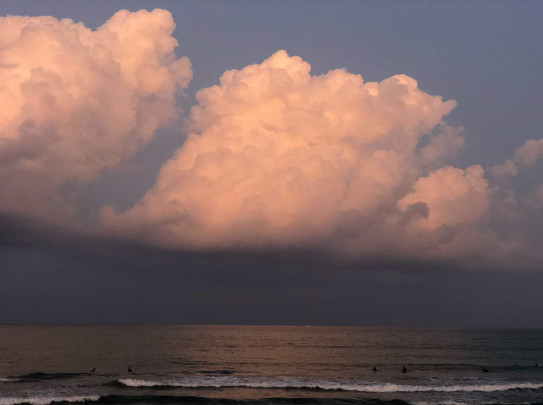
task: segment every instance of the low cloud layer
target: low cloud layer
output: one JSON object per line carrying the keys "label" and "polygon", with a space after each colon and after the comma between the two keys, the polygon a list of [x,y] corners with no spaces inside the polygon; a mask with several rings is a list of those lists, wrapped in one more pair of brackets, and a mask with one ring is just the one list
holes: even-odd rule
{"label": "low cloud layer", "polygon": [[177,42],[171,35],[175,25],[169,12],[162,10],[131,12],[123,10],[113,15],[105,24],[94,31],[68,19],[58,20],[52,17],[33,17],[11,16],[0,18],[0,164],[0,211],[59,219],[73,215],[69,190],[96,177],[103,169],[113,167],[142,148],[158,128],[171,122],[178,114],[175,97],[177,91],[186,88],[193,74],[188,58],[176,58],[174,52]]}
{"label": "low cloud layer", "polygon": [[474,227],[488,212],[489,187],[482,168],[477,165],[463,169],[450,166],[446,163],[463,145],[462,129],[449,127],[443,119],[457,104],[423,92],[414,79],[405,75],[397,75],[379,82],[364,82],[361,76],[336,69],[320,76],[310,75],[310,65],[298,57],[279,51],[262,63],[224,73],[218,86],[201,90],[197,95],[198,105],[192,108],[187,124],[190,134],[186,142],[163,167],[153,188],[129,212],[117,213],[110,206],[102,212],[103,224],[116,233],[133,235],[162,246],[185,249],[316,248],[353,258],[392,254],[413,258],[440,258],[473,253],[473,239],[485,239]]}

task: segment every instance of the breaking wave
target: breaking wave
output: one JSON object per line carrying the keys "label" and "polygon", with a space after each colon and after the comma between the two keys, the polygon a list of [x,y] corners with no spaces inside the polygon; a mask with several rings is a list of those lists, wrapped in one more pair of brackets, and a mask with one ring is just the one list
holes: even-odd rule
{"label": "breaking wave", "polygon": [[90,395],[88,396],[68,396],[64,397],[48,396],[24,397],[0,397],[0,405],[14,405],[21,404],[42,405],[46,405],[56,403],[70,403],[93,402],[98,401],[101,397],[98,395]]}
{"label": "breaking wave", "polygon": [[0,377],[0,383],[3,382],[16,382],[20,380],[18,378],[6,377]]}
{"label": "breaking wave", "polygon": [[192,378],[169,380],[121,379],[115,381],[118,385],[135,388],[142,387],[148,388],[152,387],[157,388],[244,388],[267,389],[291,389],[337,391],[352,391],[368,393],[420,392],[495,392],[513,390],[537,390],[543,388],[543,383],[518,383],[496,384],[454,385],[407,385],[387,383],[377,384],[372,384],[355,382],[311,381],[292,378],[255,378],[218,377],[214,378]]}
{"label": "breaking wave", "polygon": [[286,405],[290,404],[315,405],[410,405],[406,402],[401,400],[358,399],[326,398],[267,398],[251,400],[241,400],[225,398],[214,398],[191,396],[161,396],[145,395],[141,396],[123,395],[105,395],[103,396],[82,396],[60,397],[31,397],[25,398],[21,397],[5,398],[0,398],[0,405],[21,405],[25,404],[40,405],[59,404],[82,403],[108,404],[191,404],[254,405]]}
{"label": "breaking wave", "polygon": [[25,381],[46,380],[67,379],[72,378],[76,378],[82,376],[88,375],[90,373],[50,373],[35,372],[26,374],[19,376],[14,379],[17,381]]}

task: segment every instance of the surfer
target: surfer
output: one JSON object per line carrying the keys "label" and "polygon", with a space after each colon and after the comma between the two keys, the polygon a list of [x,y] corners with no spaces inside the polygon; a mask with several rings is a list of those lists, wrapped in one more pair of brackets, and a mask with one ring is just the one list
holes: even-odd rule
{"label": "surfer", "polygon": [[377,370],[377,369],[374,365],[373,370],[374,374]]}
{"label": "surfer", "polygon": [[483,373],[485,373],[489,372],[489,370],[485,368],[482,369]]}
{"label": "surfer", "polygon": [[128,372],[130,373],[134,372],[133,371],[129,365],[128,370]]}
{"label": "surfer", "polygon": [[404,364],[402,367],[402,373],[405,373],[403,374],[407,373],[407,370]]}

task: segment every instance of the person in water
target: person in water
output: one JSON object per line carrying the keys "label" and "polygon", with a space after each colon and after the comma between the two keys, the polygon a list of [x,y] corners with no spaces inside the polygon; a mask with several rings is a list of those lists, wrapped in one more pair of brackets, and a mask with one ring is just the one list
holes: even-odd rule
{"label": "person in water", "polygon": [[403,374],[407,373],[407,370],[404,364],[402,367],[402,373],[405,373]]}
{"label": "person in water", "polygon": [[128,372],[130,373],[134,372],[133,371],[129,365],[128,370]]}
{"label": "person in water", "polygon": [[374,374],[377,370],[377,369],[374,365],[373,370]]}

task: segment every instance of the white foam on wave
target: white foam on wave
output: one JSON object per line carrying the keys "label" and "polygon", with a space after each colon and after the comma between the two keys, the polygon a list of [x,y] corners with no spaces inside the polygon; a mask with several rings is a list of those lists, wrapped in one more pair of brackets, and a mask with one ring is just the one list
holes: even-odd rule
{"label": "white foam on wave", "polygon": [[4,377],[0,377],[0,382],[15,382],[20,380],[16,378]]}
{"label": "white foam on wave", "polygon": [[374,393],[413,392],[488,392],[505,391],[515,389],[543,389],[543,383],[519,383],[497,384],[465,385],[407,385],[386,383],[382,384],[372,384],[353,382],[348,383],[316,380],[316,381],[285,377],[281,378],[250,378],[228,377],[210,377],[208,378],[190,378],[162,381],[138,379],[122,379],[117,381],[128,387],[169,387],[192,388],[257,388],[280,389],[312,389],[333,390],[352,391]]}
{"label": "white foam on wave", "polygon": [[350,384],[343,386],[346,388],[339,388],[349,391],[356,391],[377,393],[392,392],[493,392],[506,391],[514,389],[539,389],[543,388],[543,384],[527,383],[512,383],[508,384],[493,384],[471,385],[449,385],[427,386],[409,385],[387,384],[371,386],[361,386]]}
{"label": "white foam on wave", "polygon": [[71,396],[61,397],[47,396],[25,397],[0,397],[0,405],[13,405],[22,404],[43,405],[47,405],[56,402],[91,402],[98,401],[100,397],[98,394],[94,396],[90,395],[88,396]]}

